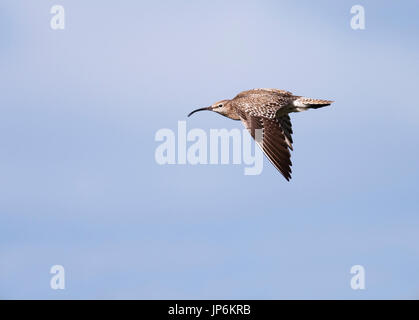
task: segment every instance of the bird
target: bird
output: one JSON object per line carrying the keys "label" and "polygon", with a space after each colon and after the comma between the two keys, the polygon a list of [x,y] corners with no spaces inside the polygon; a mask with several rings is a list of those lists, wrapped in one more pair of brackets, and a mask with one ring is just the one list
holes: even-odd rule
{"label": "bird", "polygon": [[[291,178],[291,168],[292,164],[290,151],[293,151],[292,126],[289,114],[292,113],[305,111],[311,109],[317,109],[331,105],[334,101],[329,100],[315,99],[295,95],[288,91],[279,89],[260,88],[262,89],[253,89],[241,92],[232,99],[225,99],[217,102],[208,107],[201,108],[194,110],[188,114],[188,117],[197,112],[206,110],[212,111],[234,120],[241,120],[250,134],[276,169],[282,174],[288,182]],[[256,136],[256,130],[260,130],[262,136],[260,140]]]}

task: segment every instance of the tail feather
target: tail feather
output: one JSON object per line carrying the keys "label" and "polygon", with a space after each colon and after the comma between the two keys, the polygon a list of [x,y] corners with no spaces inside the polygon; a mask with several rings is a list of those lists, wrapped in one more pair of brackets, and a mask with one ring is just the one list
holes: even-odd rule
{"label": "tail feather", "polygon": [[296,108],[296,111],[304,111],[310,109],[315,109],[327,106],[328,106],[335,101],[318,99],[314,99],[302,97],[296,99],[293,103]]}

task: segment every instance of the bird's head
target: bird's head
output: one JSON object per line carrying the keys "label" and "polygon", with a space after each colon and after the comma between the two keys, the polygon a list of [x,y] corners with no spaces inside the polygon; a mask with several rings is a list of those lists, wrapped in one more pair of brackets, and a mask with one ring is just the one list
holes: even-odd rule
{"label": "bird's head", "polygon": [[221,100],[208,107],[200,108],[195,110],[188,114],[188,117],[192,115],[192,114],[196,112],[201,111],[207,110],[216,112],[222,115],[227,116],[229,112],[229,101],[231,100]]}

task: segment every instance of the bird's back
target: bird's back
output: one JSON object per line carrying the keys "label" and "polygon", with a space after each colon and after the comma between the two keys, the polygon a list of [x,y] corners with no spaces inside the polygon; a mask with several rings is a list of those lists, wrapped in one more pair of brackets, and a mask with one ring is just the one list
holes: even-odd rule
{"label": "bird's back", "polygon": [[274,118],[278,110],[285,107],[298,98],[288,91],[277,89],[254,89],[240,92],[235,98],[231,100],[233,105],[237,109],[239,113],[244,113],[251,116],[257,116],[267,118]]}
{"label": "bird's back", "polygon": [[238,94],[234,99],[239,98],[241,98],[254,95],[262,95],[281,96],[285,96],[289,97],[293,96],[291,92],[285,90],[266,88],[261,88],[257,89],[253,89],[244,91]]}

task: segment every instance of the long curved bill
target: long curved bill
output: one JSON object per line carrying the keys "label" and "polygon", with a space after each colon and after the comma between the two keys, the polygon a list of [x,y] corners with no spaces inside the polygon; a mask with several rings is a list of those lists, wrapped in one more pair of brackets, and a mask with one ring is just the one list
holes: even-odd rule
{"label": "long curved bill", "polygon": [[200,108],[193,111],[188,114],[188,118],[189,117],[193,114],[199,111],[212,110],[212,107],[203,107],[205,108]]}

